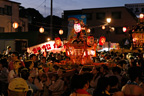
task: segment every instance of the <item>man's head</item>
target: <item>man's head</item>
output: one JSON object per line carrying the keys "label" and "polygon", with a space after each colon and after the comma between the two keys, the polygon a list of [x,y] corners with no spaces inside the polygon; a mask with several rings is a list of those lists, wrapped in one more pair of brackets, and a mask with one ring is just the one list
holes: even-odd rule
{"label": "man's head", "polygon": [[8,90],[8,96],[26,96],[28,90],[28,86],[27,83],[24,79],[20,78],[15,78],[9,83]]}
{"label": "man's head", "polygon": [[17,52],[13,52],[11,55],[12,62],[13,61],[14,61],[18,59],[19,54]]}
{"label": "man's head", "polygon": [[37,59],[37,58],[35,54],[31,54],[30,57],[31,61],[32,59],[34,63]]}

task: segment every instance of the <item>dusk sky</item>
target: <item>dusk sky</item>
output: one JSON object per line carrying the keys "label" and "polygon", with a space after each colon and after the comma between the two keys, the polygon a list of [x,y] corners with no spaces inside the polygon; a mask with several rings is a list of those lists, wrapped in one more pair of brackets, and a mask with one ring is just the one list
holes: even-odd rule
{"label": "dusk sky", "polygon": [[[64,10],[75,10],[79,9],[94,8],[110,7],[124,6],[125,4],[138,3],[144,3],[144,0],[53,0],[53,15],[55,15],[61,17],[61,13],[62,14]],[[45,17],[49,15],[50,15],[50,1],[52,0],[10,0],[13,1],[21,3],[21,6],[24,6],[26,8],[35,8],[37,10]]]}

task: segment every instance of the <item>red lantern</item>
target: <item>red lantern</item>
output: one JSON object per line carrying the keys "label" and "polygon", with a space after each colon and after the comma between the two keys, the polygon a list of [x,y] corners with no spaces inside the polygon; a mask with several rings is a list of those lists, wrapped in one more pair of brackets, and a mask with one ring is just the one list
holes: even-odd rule
{"label": "red lantern", "polygon": [[104,36],[101,36],[99,40],[99,45],[103,45],[105,43],[106,39]]}
{"label": "red lantern", "polygon": [[93,46],[94,44],[94,37],[92,36],[88,36],[87,39],[87,45],[89,46]]}
{"label": "red lantern", "polygon": [[58,37],[56,38],[55,39],[55,43],[59,49],[60,46],[61,48],[62,43],[60,38]]}
{"label": "red lantern", "polygon": [[125,27],[123,27],[123,32],[126,32],[127,30],[127,28]]}

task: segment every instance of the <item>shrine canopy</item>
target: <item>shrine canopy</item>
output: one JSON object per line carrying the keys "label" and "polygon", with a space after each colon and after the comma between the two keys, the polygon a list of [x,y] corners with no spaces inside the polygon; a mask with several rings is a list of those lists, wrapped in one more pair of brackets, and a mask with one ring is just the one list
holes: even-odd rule
{"label": "shrine canopy", "polygon": [[[49,41],[44,43],[43,43],[30,47],[27,48],[27,52],[30,53],[32,53],[37,54],[40,49],[42,51],[40,52],[45,52],[45,50],[48,51],[55,53],[58,53],[62,51],[65,51],[65,47],[64,46],[58,47],[55,43],[55,41]],[[63,46],[63,41],[62,44]]]}

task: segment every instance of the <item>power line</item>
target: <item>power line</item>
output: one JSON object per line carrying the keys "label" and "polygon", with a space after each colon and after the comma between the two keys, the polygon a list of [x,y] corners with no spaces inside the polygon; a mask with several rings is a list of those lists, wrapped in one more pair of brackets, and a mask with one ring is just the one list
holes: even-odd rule
{"label": "power line", "polygon": [[46,2],[46,0],[44,0],[40,5],[35,8],[35,9],[39,8],[42,4]]}

